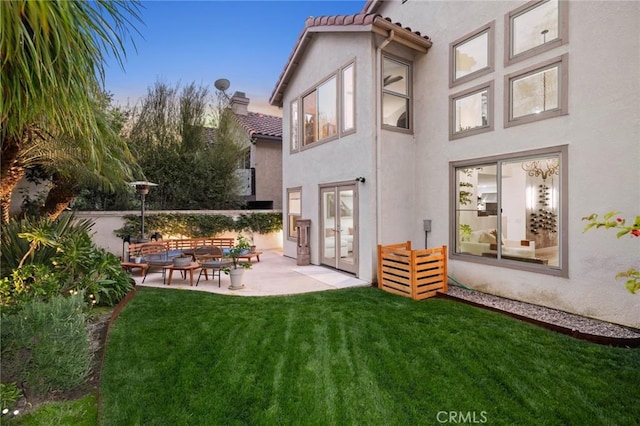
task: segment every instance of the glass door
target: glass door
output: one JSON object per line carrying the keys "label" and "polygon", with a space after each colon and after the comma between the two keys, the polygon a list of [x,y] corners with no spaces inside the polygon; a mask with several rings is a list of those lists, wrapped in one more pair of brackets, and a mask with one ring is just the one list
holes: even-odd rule
{"label": "glass door", "polygon": [[357,265],[357,250],[358,246],[357,235],[357,214],[356,189],[355,185],[342,185],[321,187],[321,234],[320,238],[321,246],[321,263],[351,273],[356,273]]}

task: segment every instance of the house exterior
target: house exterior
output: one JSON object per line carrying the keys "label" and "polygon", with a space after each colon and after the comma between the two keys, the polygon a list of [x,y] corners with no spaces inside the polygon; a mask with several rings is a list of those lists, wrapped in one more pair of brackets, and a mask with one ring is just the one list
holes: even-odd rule
{"label": "house exterior", "polygon": [[241,175],[244,184],[242,193],[249,209],[282,209],[282,117],[247,111],[250,100],[243,92],[235,92],[230,101],[230,106],[237,120],[246,131],[250,141],[250,148]]}
{"label": "house exterior", "polygon": [[348,271],[365,280],[376,282],[376,245],[411,241],[414,248],[448,245],[449,275],[467,286],[498,295],[634,327],[640,327],[640,295],[631,295],[615,274],[640,264],[640,240],[627,236],[617,239],[613,230],[594,230],[584,233],[584,216],[616,210],[630,221],[640,212],[640,41],[640,3],[633,1],[502,1],[498,2],[405,0],[401,1],[368,1],[357,15],[308,18],[270,98],[271,104],[283,108],[283,210],[285,217],[284,255],[297,257],[296,219],[310,219],[310,262]]}

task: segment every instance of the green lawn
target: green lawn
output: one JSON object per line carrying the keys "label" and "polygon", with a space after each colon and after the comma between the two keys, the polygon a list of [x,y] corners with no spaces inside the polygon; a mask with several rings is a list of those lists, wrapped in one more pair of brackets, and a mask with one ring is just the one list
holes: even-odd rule
{"label": "green lawn", "polygon": [[179,290],[139,288],[137,296],[130,302],[112,328],[102,375],[100,425],[273,425],[341,425],[346,424],[379,425],[440,424],[454,416],[457,423],[520,424],[628,425],[640,418],[637,390],[640,382],[640,350],[605,347],[573,339],[498,314],[447,300],[434,299],[417,302],[370,288],[351,289],[285,297],[245,298]]}

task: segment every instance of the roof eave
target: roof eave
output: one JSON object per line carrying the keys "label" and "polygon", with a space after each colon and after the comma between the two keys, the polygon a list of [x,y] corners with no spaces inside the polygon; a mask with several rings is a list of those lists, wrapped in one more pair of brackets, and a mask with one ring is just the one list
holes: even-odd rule
{"label": "roof eave", "polygon": [[393,33],[394,36],[393,41],[398,43],[418,52],[426,53],[432,44],[429,39],[391,22],[384,18],[378,15],[376,16],[371,24],[363,25],[344,25],[314,26],[305,28],[285,69],[282,73],[275,88],[268,102],[273,106],[282,107],[283,94],[288,85],[289,81],[299,64],[299,60],[316,33],[355,32],[371,32],[387,37]]}

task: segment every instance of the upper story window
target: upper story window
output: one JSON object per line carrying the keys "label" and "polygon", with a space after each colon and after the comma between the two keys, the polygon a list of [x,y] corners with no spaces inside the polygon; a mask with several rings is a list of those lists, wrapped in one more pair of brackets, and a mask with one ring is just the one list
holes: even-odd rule
{"label": "upper story window", "polygon": [[342,70],[342,124],[341,131],[344,132],[355,131],[355,85],[354,64],[350,64]]}
{"label": "upper story window", "polygon": [[464,36],[450,44],[450,87],[460,84],[491,72],[494,70],[494,45],[495,21],[492,22]]}
{"label": "upper story window", "polygon": [[507,14],[505,18],[506,34],[508,35],[505,39],[505,65],[530,57],[559,46],[568,42],[568,27],[567,22],[568,2],[557,0],[534,0]]}
{"label": "upper story window", "polygon": [[505,127],[511,126],[568,114],[568,55],[563,56],[505,76],[505,104],[507,108],[505,112]]}
{"label": "upper story window", "polygon": [[450,139],[455,139],[493,130],[494,123],[493,104],[493,81],[474,87],[450,97]]}
{"label": "upper story window", "polygon": [[410,84],[411,72],[410,65],[401,61],[387,57],[383,57],[382,94],[382,121],[383,127],[390,128],[411,129],[410,112],[411,103]]}
{"label": "upper story window", "polygon": [[333,76],[327,80],[311,92],[304,96],[302,101],[303,105],[304,145],[308,145],[313,143],[333,136],[337,134],[337,76]]}
{"label": "upper story window", "polygon": [[355,64],[351,63],[342,68],[311,90],[305,93],[302,97],[294,99],[290,105],[290,148],[291,152],[296,152],[318,142],[322,142],[334,139],[340,135],[355,131]]}
{"label": "upper story window", "polygon": [[298,105],[299,103],[298,99],[291,102],[290,115],[290,148],[292,152],[299,151],[299,109]]}

